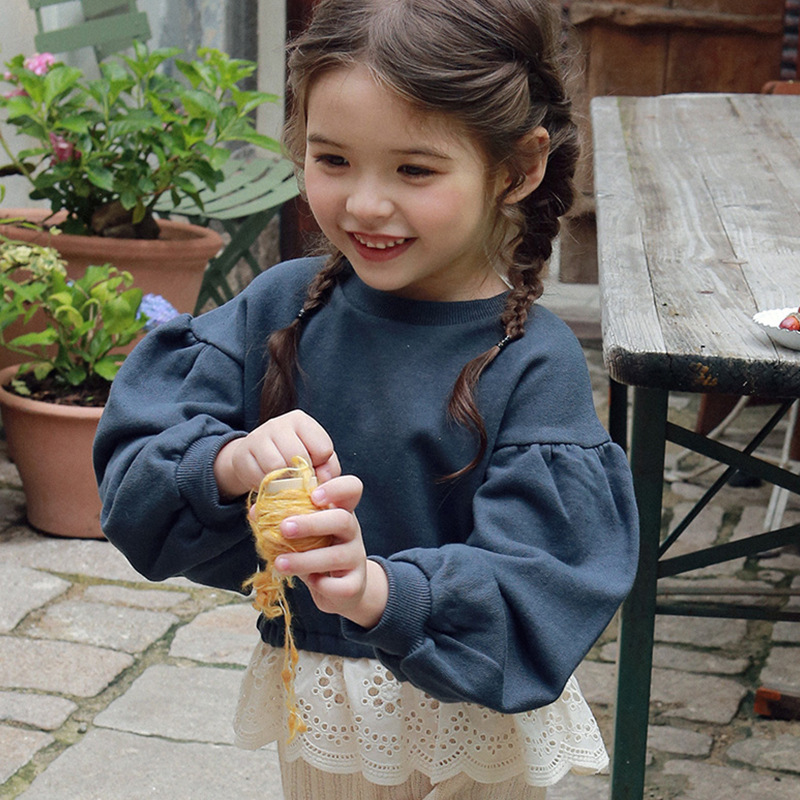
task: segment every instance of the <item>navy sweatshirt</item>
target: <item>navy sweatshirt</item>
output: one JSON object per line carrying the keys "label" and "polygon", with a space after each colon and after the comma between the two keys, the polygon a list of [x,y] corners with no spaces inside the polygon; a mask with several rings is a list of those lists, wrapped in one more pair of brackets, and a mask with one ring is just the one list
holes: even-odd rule
{"label": "navy sweatshirt", "polygon": [[[469,463],[478,449],[475,435],[447,417],[447,403],[461,366],[503,338],[499,317],[506,297],[460,302],[414,301],[372,290],[349,269],[329,300],[304,326],[299,349],[298,405],[329,431],[344,472],[357,475],[365,485],[357,513],[368,554],[382,565],[389,579],[389,601],[380,623],[370,630],[317,610],[300,581],[290,595],[298,647],[351,657],[377,657],[396,675],[445,702],[468,701],[510,714],[548,704],[558,697],[564,684],[609,621],[632,584],[637,558],[637,516],[627,460],[596,418],[584,356],[569,328],[545,308],[533,306],[524,337],[509,344],[483,374],[475,393],[489,435],[486,455],[479,466],[458,480],[440,480]],[[104,505],[102,523],[105,534],[143,575],[155,581],[181,574],[205,584],[237,590],[258,565],[242,501],[221,502],[213,476],[213,459],[224,444],[258,426],[259,394],[267,363],[266,337],[295,318],[320,259],[304,259],[272,267],[229,303],[194,319],[186,314],[154,330],[128,357],[115,381],[95,442],[95,464]],[[283,622],[259,620],[264,640],[281,645]]]}

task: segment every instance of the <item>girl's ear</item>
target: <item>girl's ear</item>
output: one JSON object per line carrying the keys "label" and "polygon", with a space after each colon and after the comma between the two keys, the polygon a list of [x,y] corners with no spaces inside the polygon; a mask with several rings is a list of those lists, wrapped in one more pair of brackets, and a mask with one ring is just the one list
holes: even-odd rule
{"label": "girl's ear", "polygon": [[[525,172],[523,182],[508,194],[504,199],[505,204],[514,204],[525,198],[539,186],[544,178],[549,150],[549,134],[544,127],[539,126],[527,133],[520,141],[519,146],[524,158]],[[506,176],[505,181],[505,188],[511,183],[511,176]]]}

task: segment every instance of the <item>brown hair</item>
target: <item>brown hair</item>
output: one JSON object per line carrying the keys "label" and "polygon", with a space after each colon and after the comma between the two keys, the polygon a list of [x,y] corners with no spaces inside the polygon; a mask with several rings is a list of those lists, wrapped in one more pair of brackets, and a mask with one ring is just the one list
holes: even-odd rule
{"label": "brown hair", "polygon": [[[474,401],[474,389],[481,375],[506,343],[522,337],[530,306],[542,294],[541,272],[550,255],[560,218],[572,204],[574,191],[572,180],[578,155],[578,135],[564,83],[560,17],[551,0],[320,0],[309,28],[290,46],[289,87],[294,101],[284,132],[284,145],[298,168],[302,169],[306,144],[305,111],[309,89],[322,73],[338,67],[359,64],[369,67],[377,79],[422,112],[436,112],[461,127],[483,151],[491,174],[503,168],[512,176],[511,186],[497,200],[494,253],[504,264],[512,288],[499,321],[505,333],[503,341],[464,365],[454,387],[447,410],[452,419],[476,431],[480,445],[475,459],[452,477],[472,469],[483,457],[487,444],[485,426]],[[289,411],[295,404],[296,353],[303,318],[324,304],[345,268],[343,255],[335,251],[310,286],[301,313],[291,325],[272,334],[268,343],[271,358],[262,393],[262,419]],[[521,148],[525,135],[540,125],[549,133],[550,149],[544,179],[536,189],[517,204],[503,203],[507,195],[524,182],[528,154]]]}

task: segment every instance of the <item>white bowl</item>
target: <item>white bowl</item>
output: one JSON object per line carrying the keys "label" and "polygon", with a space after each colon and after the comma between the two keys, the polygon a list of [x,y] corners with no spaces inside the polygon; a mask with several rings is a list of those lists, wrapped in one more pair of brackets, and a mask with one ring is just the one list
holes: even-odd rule
{"label": "white bowl", "polygon": [[798,312],[798,307],[792,307],[781,309],[771,309],[758,312],[753,316],[753,320],[764,329],[769,336],[775,343],[790,349],[796,350],[800,350],[800,331],[787,330],[779,327],[781,321],[792,312]]}

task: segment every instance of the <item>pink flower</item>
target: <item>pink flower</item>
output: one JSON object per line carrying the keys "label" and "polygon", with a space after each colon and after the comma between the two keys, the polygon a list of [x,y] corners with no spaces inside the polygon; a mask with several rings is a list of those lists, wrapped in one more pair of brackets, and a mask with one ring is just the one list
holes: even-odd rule
{"label": "pink flower", "polygon": [[37,53],[25,60],[24,67],[39,76],[44,75],[56,61],[55,57],[50,53],[44,53],[42,54]]}
{"label": "pink flower", "polygon": [[17,96],[26,96],[27,92],[20,87],[18,87],[4,94],[3,97],[6,99],[10,99]]}
{"label": "pink flower", "polygon": [[12,82],[15,80],[14,75],[10,71],[6,71],[3,76],[3,80],[7,81],[8,82]]}
{"label": "pink flower", "polygon": [[53,160],[57,163],[68,161],[75,157],[80,157],[80,152],[75,150],[74,144],[58,134],[50,133],[49,137],[53,150]]}

